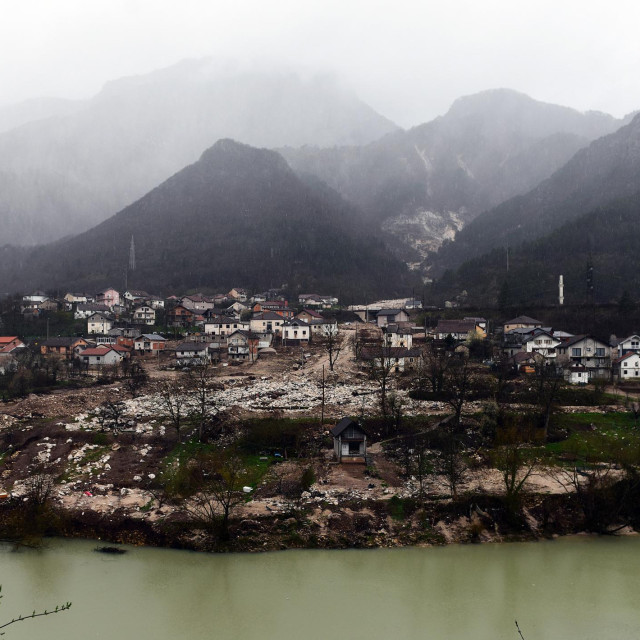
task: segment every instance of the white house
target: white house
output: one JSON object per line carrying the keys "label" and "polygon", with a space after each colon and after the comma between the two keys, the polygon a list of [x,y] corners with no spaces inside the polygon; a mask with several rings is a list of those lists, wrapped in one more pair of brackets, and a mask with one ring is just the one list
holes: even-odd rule
{"label": "white house", "polygon": [[635,352],[630,352],[615,360],[613,364],[613,370],[615,375],[617,375],[620,381],[633,380],[640,381],[640,354]]}
{"label": "white house", "polygon": [[590,378],[608,378],[611,370],[611,348],[609,344],[594,337],[589,335],[579,335],[563,341],[556,349],[560,361],[567,363],[574,363],[583,365],[589,370]]}
{"label": "white house", "polygon": [[401,347],[409,349],[412,349],[413,345],[413,334],[411,330],[406,328],[401,328],[395,324],[391,324],[383,329],[383,334],[384,346],[393,347]]}
{"label": "white house", "polygon": [[208,359],[208,353],[209,343],[188,341],[177,345],[175,351],[177,360],[193,360],[195,359],[203,361],[203,362]]}
{"label": "white house", "polygon": [[237,319],[225,316],[217,316],[212,318],[204,323],[204,333],[208,335],[221,336],[230,336],[234,331],[241,330],[249,330],[250,326],[249,322],[241,321]]}
{"label": "white house", "polygon": [[622,340],[618,344],[618,356],[620,357],[625,355],[628,353],[636,353],[640,352],[640,336],[634,334]]}
{"label": "white house", "polygon": [[305,322],[297,318],[282,325],[282,337],[283,343],[292,344],[303,344],[309,342],[311,335],[311,330],[309,325]]}
{"label": "white house", "polygon": [[266,312],[259,313],[250,319],[250,331],[260,333],[281,333],[282,327],[286,321],[284,317],[277,313],[270,311],[264,311]]}
{"label": "white house", "polygon": [[587,384],[591,377],[589,369],[582,365],[574,362],[565,370],[566,378],[569,384]]}
{"label": "white house", "polygon": [[102,346],[94,348],[89,348],[84,350],[78,355],[78,359],[89,367],[97,367],[116,364],[120,363],[124,357],[123,353],[108,346]]}
{"label": "white house", "polygon": [[87,320],[87,330],[88,334],[106,334],[112,328],[113,324],[112,320],[100,313],[93,313]]}
{"label": "white house", "polygon": [[555,359],[557,356],[556,348],[561,344],[561,340],[555,337],[549,332],[539,329],[537,329],[523,339],[522,350],[531,353],[537,353],[543,356],[547,359]]}
{"label": "white house", "polygon": [[155,324],[156,320],[156,311],[151,306],[143,305],[136,308],[133,313],[133,322],[136,324],[145,324],[151,326]]}

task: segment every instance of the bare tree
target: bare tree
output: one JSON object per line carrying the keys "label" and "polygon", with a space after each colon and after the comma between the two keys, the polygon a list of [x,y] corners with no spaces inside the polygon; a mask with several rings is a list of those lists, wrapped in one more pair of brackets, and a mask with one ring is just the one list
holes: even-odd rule
{"label": "bare tree", "polygon": [[100,405],[97,412],[98,421],[101,427],[101,432],[108,429],[112,430],[115,435],[126,426],[125,414],[126,410],[126,406],[124,402],[118,401],[107,400]]}
{"label": "bare tree", "polygon": [[212,394],[216,372],[215,368],[207,361],[204,361],[199,364],[189,369],[189,385],[192,395],[195,399],[195,410],[191,415],[192,420],[198,424],[198,440],[202,442],[206,425],[211,418],[215,409],[213,405]]}
{"label": "bare tree", "polygon": [[453,357],[451,362],[447,369],[443,390],[444,398],[454,411],[455,425],[455,429],[460,425],[462,412],[470,390],[471,384],[471,372],[468,359],[464,357]]}
{"label": "bare tree", "polygon": [[365,362],[365,366],[370,379],[378,385],[380,393],[380,405],[383,416],[388,416],[388,410],[387,393],[395,362],[392,356],[392,348],[384,346],[370,348],[362,351],[362,357]]}
{"label": "bare tree", "polygon": [[522,497],[526,488],[526,483],[537,467],[538,461],[529,451],[528,443],[530,439],[528,435],[515,427],[511,427],[500,431],[496,441],[496,446],[491,453],[491,459],[494,467],[500,471],[504,486],[506,506],[510,514],[514,515],[519,510]]}
{"label": "bare tree", "polygon": [[434,339],[427,342],[426,346],[422,349],[422,357],[418,368],[416,381],[419,388],[423,389],[429,386],[431,391],[435,394],[439,394],[443,392],[448,368],[452,360],[451,353],[446,350],[442,341],[437,341]]}
{"label": "bare tree", "polygon": [[452,430],[447,429],[443,438],[443,445],[440,454],[436,459],[436,469],[445,479],[452,497],[456,497],[459,485],[465,480],[467,473],[467,466],[462,453],[462,444],[460,436]]}
{"label": "bare tree", "polygon": [[202,457],[199,461],[202,473],[203,484],[201,488],[187,504],[187,512],[195,521],[207,529],[217,531],[222,540],[227,540],[229,536],[229,521],[232,511],[244,502],[246,496],[242,490],[246,473],[241,459],[235,455],[224,452],[219,452]]}
{"label": "bare tree", "polygon": [[182,389],[176,388],[175,384],[167,381],[161,384],[159,393],[160,403],[163,409],[166,417],[176,431],[178,441],[181,441],[181,430],[186,420],[188,413],[188,398]]}
{"label": "bare tree", "polygon": [[563,378],[558,373],[555,367],[547,362],[541,355],[535,362],[535,381],[534,388],[536,396],[536,403],[539,409],[539,420],[541,429],[543,430],[545,439],[547,437],[550,419],[558,397],[559,392],[563,383]]}
{"label": "bare tree", "polygon": [[328,325],[327,329],[324,331],[321,343],[329,359],[329,367],[330,371],[333,371],[344,345],[344,334],[340,333],[336,323],[332,325]]}
{"label": "bare tree", "polygon": [[143,388],[148,383],[149,377],[146,371],[142,365],[136,362],[131,362],[127,359],[124,359],[122,365],[123,373],[125,377],[124,384],[133,400],[140,395]]}

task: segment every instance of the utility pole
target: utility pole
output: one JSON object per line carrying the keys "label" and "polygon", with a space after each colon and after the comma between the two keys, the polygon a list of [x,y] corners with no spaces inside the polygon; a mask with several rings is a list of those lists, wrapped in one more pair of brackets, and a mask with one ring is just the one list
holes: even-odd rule
{"label": "utility pole", "polygon": [[325,424],[324,423],[324,419],[325,397],[325,366],[323,363],[322,368],[322,393],[321,416],[321,425]]}

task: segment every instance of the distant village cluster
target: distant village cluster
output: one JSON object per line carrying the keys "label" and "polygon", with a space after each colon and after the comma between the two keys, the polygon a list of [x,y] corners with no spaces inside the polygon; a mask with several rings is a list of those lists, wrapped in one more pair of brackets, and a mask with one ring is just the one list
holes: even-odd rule
{"label": "distant village cluster", "polygon": [[[89,369],[118,364],[133,355],[157,355],[166,351],[169,340],[168,330],[186,339],[171,348],[179,365],[195,361],[224,361],[240,363],[273,353],[275,343],[292,346],[306,344],[314,339],[338,333],[337,320],[322,315],[321,311],[337,307],[339,301],[336,297],[313,294],[299,295],[295,310],[276,290],[250,295],[243,288],[233,288],[228,293],[211,296],[199,294],[163,298],[137,290],[127,290],[123,294],[110,286],[94,295],[69,292],[59,301],[41,292],[25,295],[22,299],[21,311],[25,319],[38,317],[49,312],[62,310],[73,313],[74,320],[87,322],[84,336],[47,337],[37,342],[41,355],[56,355],[77,361]],[[19,336],[0,337],[0,367],[18,354],[25,345]]]}
{"label": "distant village cluster", "polygon": [[[253,294],[242,288],[232,288],[228,293],[211,296],[196,294],[164,298],[133,289],[121,293],[110,286],[94,295],[68,292],[62,299],[55,299],[39,291],[22,297],[21,314],[27,319],[62,310],[72,314],[75,321],[87,322],[85,335],[42,337],[34,342],[40,354],[62,356],[89,371],[119,364],[133,356],[148,355],[173,357],[178,367],[200,362],[239,364],[274,355],[278,347],[292,347],[343,339],[345,329],[356,329],[356,357],[364,363],[370,362],[385,365],[396,374],[425,365],[425,344],[435,344],[450,352],[468,356],[471,348],[480,344],[487,364],[495,364],[500,360],[519,373],[533,373],[540,364],[550,366],[570,384],[586,384],[595,380],[640,380],[640,336],[632,335],[622,340],[606,340],[590,335],[576,335],[548,326],[532,317],[520,315],[490,329],[491,322],[484,318],[440,319],[434,327],[416,323],[423,306],[418,299],[402,299],[340,309],[338,298],[328,295],[302,294],[290,302],[277,289]],[[26,344],[20,336],[2,336],[0,340],[0,370],[5,371]],[[344,320],[339,330],[337,316],[341,313],[354,321]]]}

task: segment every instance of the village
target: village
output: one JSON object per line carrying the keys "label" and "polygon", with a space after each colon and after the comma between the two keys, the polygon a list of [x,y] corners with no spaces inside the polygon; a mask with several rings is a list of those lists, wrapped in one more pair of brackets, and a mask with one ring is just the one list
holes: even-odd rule
{"label": "village", "polygon": [[[619,483],[628,483],[634,496],[638,485],[632,473],[640,447],[637,430],[640,359],[640,335],[614,341],[569,332],[523,314],[499,323],[490,317],[433,318],[414,297],[341,308],[335,296],[308,294],[289,301],[276,290],[253,295],[238,287],[219,297],[199,294],[162,298],[139,291],[108,288],[93,296],[68,293],[60,301],[39,292],[20,298],[20,315],[26,336],[0,336],[0,372],[2,381],[0,519],[6,538],[19,538],[24,527],[48,534],[102,537],[115,541],[210,549],[258,549],[297,546],[377,546],[536,537],[592,528],[603,532],[622,523],[632,533],[638,516],[627,501],[614,510],[604,508]],[[29,327],[54,313],[68,319],[68,332],[83,327],[82,335],[30,336]],[[567,517],[585,482],[592,482],[599,499],[597,512]],[[28,524],[15,515],[25,502],[46,510],[47,517]]]}

